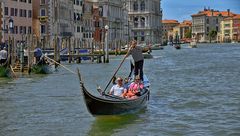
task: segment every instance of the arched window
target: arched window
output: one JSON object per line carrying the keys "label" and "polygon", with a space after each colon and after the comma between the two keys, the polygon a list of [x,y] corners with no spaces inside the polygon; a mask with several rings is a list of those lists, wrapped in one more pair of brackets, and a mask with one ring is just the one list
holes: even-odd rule
{"label": "arched window", "polygon": [[140,7],[141,11],[144,11],[145,9],[145,2],[143,1],[141,1]]}
{"label": "arched window", "polygon": [[138,10],[138,1],[135,1],[133,5],[133,10],[136,11]]}
{"label": "arched window", "polygon": [[139,24],[138,17],[135,17],[134,20],[134,27],[138,27],[138,22]]}
{"label": "arched window", "polygon": [[141,17],[141,27],[145,27],[145,17]]}

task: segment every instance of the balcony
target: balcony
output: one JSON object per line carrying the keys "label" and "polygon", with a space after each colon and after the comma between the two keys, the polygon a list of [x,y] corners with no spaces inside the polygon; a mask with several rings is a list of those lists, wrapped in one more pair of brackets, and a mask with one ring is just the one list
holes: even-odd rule
{"label": "balcony", "polygon": [[40,16],[38,17],[40,22],[43,23],[48,21],[48,16]]}

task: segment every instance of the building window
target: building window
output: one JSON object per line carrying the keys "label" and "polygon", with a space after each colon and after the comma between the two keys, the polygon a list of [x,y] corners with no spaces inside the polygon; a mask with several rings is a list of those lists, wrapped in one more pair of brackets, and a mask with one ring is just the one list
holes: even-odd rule
{"label": "building window", "polygon": [[133,10],[136,11],[138,10],[138,1],[135,1],[133,5]]}
{"label": "building window", "polygon": [[141,17],[141,27],[145,27],[145,18],[143,17]]}
{"label": "building window", "polygon": [[39,4],[44,5],[45,4],[45,0],[41,0],[41,3]]}
{"label": "building window", "polygon": [[144,32],[141,32],[141,41],[145,41],[145,39]]}
{"label": "building window", "polygon": [[18,16],[18,9],[16,7],[15,12],[15,16]]}
{"label": "building window", "polygon": [[45,9],[41,9],[40,15],[42,16],[46,16],[46,12]]}
{"label": "building window", "polygon": [[5,7],[4,10],[5,13],[3,14],[8,15],[8,7]]}
{"label": "building window", "polygon": [[20,34],[23,34],[23,26],[20,26]]}
{"label": "building window", "polygon": [[139,39],[137,38],[138,36],[137,37],[137,32],[134,32],[134,40],[135,40]]}
{"label": "building window", "polygon": [[32,0],[28,0],[28,3],[31,4],[32,2]]}
{"label": "building window", "polygon": [[206,23],[209,24],[209,19],[207,17]]}
{"label": "building window", "polygon": [[219,31],[219,27],[217,25],[216,27],[216,31],[218,32]]}
{"label": "building window", "polygon": [[14,10],[15,12],[14,8],[11,8],[10,15],[10,16],[14,16]]}
{"label": "building window", "polygon": [[135,17],[134,20],[134,27],[136,27],[137,29],[138,25],[138,17]]}
{"label": "building window", "polygon": [[77,26],[77,31],[78,33],[81,32],[81,27],[79,26]]}
{"label": "building window", "polygon": [[41,34],[45,34],[46,33],[46,29],[45,25],[41,25]]}
{"label": "building window", "polygon": [[28,34],[31,34],[32,32],[32,27],[29,26],[28,29]]}
{"label": "building window", "polygon": [[18,34],[18,26],[14,26],[15,35],[16,34]]}
{"label": "building window", "polygon": [[28,18],[32,18],[32,11],[30,9],[28,12]]}
{"label": "building window", "polygon": [[23,17],[23,11],[24,10],[20,9],[20,17]]}
{"label": "building window", "polygon": [[27,0],[20,0],[20,2],[25,2],[26,4]]}
{"label": "building window", "polygon": [[76,5],[80,5],[80,1],[78,0],[76,0]]}
{"label": "building window", "polygon": [[27,10],[23,10],[23,17],[27,17]]}
{"label": "building window", "polygon": [[23,26],[23,31],[25,35],[27,32],[26,25],[24,28]]}
{"label": "building window", "polygon": [[140,7],[142,12],[143,11],[145,10],[145,2],[143,1],[141,1]]}
{"label": "building window", "polygon": [[218,25],[218,19],[217,17],[216,22]]}
{"label": "building window", "polygon": [[207,27],[207,34],[209,31],[209,27]]}

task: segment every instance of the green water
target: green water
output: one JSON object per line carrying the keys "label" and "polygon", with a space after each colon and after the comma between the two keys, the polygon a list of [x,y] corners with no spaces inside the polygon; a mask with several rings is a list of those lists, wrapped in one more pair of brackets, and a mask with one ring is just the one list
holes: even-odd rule
{"label": "green water", "polygon": [[[58,71],[48,75],[32,75],[20,77],[16,80],[0,78],[0,136],[95,136],[180,136],[240,136],[240,75],[240,45],[229,44],[227,45],[201,45],[193,49],[183,46],[181,50],[176,50],[172,47],[166,46],[164,50],[156,51],[152,51],[153,59],[145,59],[144,71],[151,82],[151,96],[147,108],[137,113],[118,116],[93,116],[87,111],[79,85],[77,75],[74,75],[63,69],[58,69]],[[88,90],[91,90],[93,94],[97,95],[96,88],[99,84],[103,89],[113,73],[113,69],[117,67],[121,60],[119,56],[113,56],[110,64],[96,64],[84,63],[79,65],[75,64],[66,64],[67,67],[74,70],[79,67]],[[118,75],[127,75],[130,68],[129,63],[129,59],[127,59]]]}

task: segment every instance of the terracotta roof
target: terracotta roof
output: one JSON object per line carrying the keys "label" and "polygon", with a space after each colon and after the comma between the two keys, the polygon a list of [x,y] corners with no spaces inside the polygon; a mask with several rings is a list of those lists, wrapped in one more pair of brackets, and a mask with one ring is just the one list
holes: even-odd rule
{"label": "terracotta roof", "polygon": [[232,16],[236,15],[235,14],[229,11],[229,14],[228,11],[223,11],[209,10],[203,10],[205,11],[200,11],[199,13],[191,15],[193,16],[191,17],[196,16],[203,16],[201,15],[210,16],[217,16],[221,15],[225,17]]}
{"label": "terracotta roof", "polygon": [[223,19],[226,20],[235,20],[240,19],[240,14],[237,14],[234,16]]}
{"label": "terracotta roof", "polygon": [[180,25],[180,27],[188,26],[192,26],[192,22],[188,20],[184,20]]}
{"label": "terracotta roof", "polygon": [[166,24],[169,23],[178,24],[180,23],[176,20],[162,20],[162,23]]}

